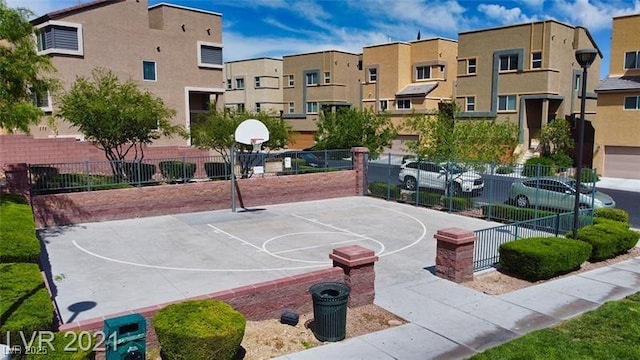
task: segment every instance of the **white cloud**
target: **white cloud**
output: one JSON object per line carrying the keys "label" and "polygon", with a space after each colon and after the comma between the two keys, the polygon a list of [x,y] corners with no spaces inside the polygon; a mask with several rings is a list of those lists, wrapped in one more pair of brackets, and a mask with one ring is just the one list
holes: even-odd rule
{"label": "white cloud", "polygon": [[563,0],[559,0],[553,3],[554,12],[562,18],[566,18],[572,25],[581,25],[587,27],[592,31],[596,31],[609,28],[613,17],[630,14],[640,13],[640,0],[634,0],[633,3],[617,1],[603,1],[577,0],[571,1]]}
{"label": "white cloud", "polygon": [[521,9],[517,7],[509,9],[501,5],[489,4],[480,4],[477,9],[482,13],[488,18],[499,22],[503,25],[532,22],[537,20],[537,17],[535,16],[530,17],[523,13]]}

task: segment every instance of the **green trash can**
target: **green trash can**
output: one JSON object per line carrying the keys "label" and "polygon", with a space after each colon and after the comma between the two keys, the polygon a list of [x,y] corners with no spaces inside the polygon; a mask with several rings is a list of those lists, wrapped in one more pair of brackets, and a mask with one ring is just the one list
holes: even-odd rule
{"label": "green trash can", "polygon": [[104,321],[104,331],[106,350],[106,360],[144,360],[146,355],[146,319],[140,314],[132,314],[114,318],[108,319]]}
{"label": "green trash can", "polygon": [[334,282],[326,282],[312,285],[309,289],[313,300],[313,306],[315,335],[318,340],[331,342],[343,340],[346,336],[346,326],[347,304],[351,288],[346,284]]}

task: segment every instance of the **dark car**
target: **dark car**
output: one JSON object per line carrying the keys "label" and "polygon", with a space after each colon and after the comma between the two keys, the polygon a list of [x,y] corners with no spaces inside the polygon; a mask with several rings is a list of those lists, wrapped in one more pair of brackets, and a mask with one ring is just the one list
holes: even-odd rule
{"label": "dark car", "polygon": [[326,165],[326,160],[322,159],[317,156],[312,152],[297,152],[289,151],[281,154],[282,157],[289,157],[304,160],[306,166],[314,167],[319,168],[324,168]]}

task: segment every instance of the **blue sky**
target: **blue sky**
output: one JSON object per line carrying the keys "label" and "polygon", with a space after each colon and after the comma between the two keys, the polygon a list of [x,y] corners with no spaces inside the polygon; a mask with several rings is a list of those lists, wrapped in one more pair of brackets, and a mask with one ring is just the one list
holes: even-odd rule
{"label": "blue sky", "polygon": [[[222,13],[223,23],[224,61],[230,61],[267,56],[278,58],[287,55],[332,49],[360,53],[363,46],[385,43],[389,41],[415,41],[419,30],[422,39],[433,37],[456,39],[459,32],[541,20],[552,18],[571,25],[581,25],[588,28],[605,57],[600,77],[605,77],[608,71],[608,64],[612,17],[628,14],[640,13],[640,0],[412,0],[170,0],[166,1],[149,0],[150,5],[163,2]],[[6,0],[10,7],[27,7],[38,15],[87,1],[69,0]]]}

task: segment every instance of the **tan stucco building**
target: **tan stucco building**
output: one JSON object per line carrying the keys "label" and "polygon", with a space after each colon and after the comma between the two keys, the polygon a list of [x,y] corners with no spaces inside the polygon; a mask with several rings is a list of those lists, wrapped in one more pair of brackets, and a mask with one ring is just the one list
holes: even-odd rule
{"label": "tan stucco building", "polygon": [[[50,13],[33,20],[32,24],[40,30],[37,40],[39,53],[50,56],[64,87],[69,88],[77,76],[89,77],[94,68],[102,67],[110,70],[123,81],[134,80],[143,88],[162,98],[166,105],[176,110],[177,114],[173,122],[189,128],[192,116],[207,111],[210,102],[221,99],[224,93],[222,53],[221,14],[162,3],[149,7],[147,1],[99,0]],[[82,137],[78,130],[59,120],[56,131],[45,124],[30,129],[34,137]],[[189,141],[175,136],[170,139],[159,139],[153,145],[187,145]],[[56,108],[55,96],[40,100],[40,105],[49,113]]]}
{"label": "tan stucco building", "polygon": [[601,82],[596,89],[597,97],[597,117],[594,123],[595,131],[594,166],[600,174],[607,177],[640,179],[640,14],[613,18],[609,72],[608,77]]}
{"label": "tan stucco building", "polygon": [[[520,143],[528,147],[538,136],[543,125],[554,119],[564,118],[574,122],[574,116],[580,113],[580,94],[582,70],[575,59],[575,50],[586,48],[599,48],[586,28],[572,26],[552,20],[459,33],[458,43],[457,82],[454,95],[462,109],[461,118],[495,118],[499,121],[510,121],[519,125]],[[587,89],[585,140],[585,154],[591,154],[593,145],[593,128],[591,124],[596,108],[594,89],[598,83],[602,53],[598,50],[598,56],[589,69]],[[590,164],[591,156],[585,158],[585,164]]]}
{"label": "tan stucco building", "polygon": [[[413,113],[425,113],[439,109],[438,105],[444,100],[451,100],[456,77],[456,60],[458,45],[457,41],[439,38],[434,38],[407,42],[396,42],[364,47],[362,58],[363,75],[362,92],[362,101],[363,107],[377,111],[385,111],[390,114],[394,125],[401,125],[407,116]],[[403,141],[417,138],[418,134],[412,134],[405,128],[400,127],[399,135],[392,145],[391,151],[405,151]]]}
{"label": "tan stucco building", "polygon": [[319,117],[320,111],[335,111],[340,107],[360,107],[360,86],[361,72],[359,68],[360,55],[356,54],[333,50],[301,54],[283,56],[283,96],[284,108],[283,116],[292,126],[295,134],[290,148],[303,149],[315,145],[314,135],[317,129],[316,123]]}
{"label": "tan stucco building", "polygon": [[253,59],[234,61],[225,63],[224,77],[225,81],[225,106],[240,111],[261,112],[273,113],[279,115],[283,109],[283,89],[282,85],[283,63],[282,59],[264,58]]}

